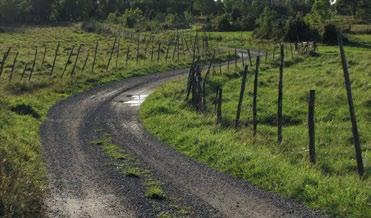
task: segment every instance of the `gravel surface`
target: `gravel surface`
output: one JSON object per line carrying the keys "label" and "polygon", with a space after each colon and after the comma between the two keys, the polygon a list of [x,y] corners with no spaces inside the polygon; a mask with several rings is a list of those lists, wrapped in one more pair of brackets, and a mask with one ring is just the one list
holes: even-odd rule
{"label": "gravel surface", "polygon": [[[146,131],[140,121],[139,114],[140,105],[151,92],[160,85],[186,73],[188,70],[176,70],[168,72],[141,77],[128,79],[102,86],[69,98],[55,105],[50,111],[47,119],[41,128],[42,143],[48,171],[50,193],[46,200],[47,216],[54,217],[154,217],[168,208],[171,213],[172,208],[187,208],[187,214],[191,217],[318,217],[319,215],[292,201],[283,199],[274,194],[265,192],[244,181],[235,179],[227,175],[215,171],[193,160],[174,150],[154,137]],[[155,205],[152,200],[145,197],[143,185],[138,178],[131,178],[124,175],[111,164],[109,159],[98,146],[90,144],[102,130],[111,134],[115,144],[121,146],[138,160],[143,168],[150,170],[154,177],[162,183],[167,196],[167,200],[157,201]]]}

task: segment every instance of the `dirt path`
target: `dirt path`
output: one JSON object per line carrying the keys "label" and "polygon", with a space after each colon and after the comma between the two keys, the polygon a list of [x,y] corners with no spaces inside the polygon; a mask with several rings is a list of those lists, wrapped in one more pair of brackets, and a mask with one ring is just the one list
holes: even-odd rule
{"label": "dirt path", "polygon": [[[121,81],[100,87],[67,99],[54,106],[48,114],[48,118],[41,129],[41,133],[48,170],[51,194],[46,201],[47,209],[47,216],[54,217],[152,217],[159,215],[159,209],[174,203],[189,209],[187,214],[192,217],[313,217],[318,216],[304,207],[291,201],[282,199],[273,194],[259,190],[247,182],[237,180],[206,167],[175,151],[153,137],[143,128],[139,118],[139,107],[144,100],[156,87],[186,72],[185,69]],[[168,196],[172,201],[158,202],[159,207],[155,206],[144,195],[143,188],[138,179],[124,176],[116,169],[109,164],[109,160],[99,147],[91,145],[91,141],[96,137],[98,131],[104,130],[112,135],[114,143],[121,146],[135,156],[141,164],[151,171],[154,177],[163,183]]]}

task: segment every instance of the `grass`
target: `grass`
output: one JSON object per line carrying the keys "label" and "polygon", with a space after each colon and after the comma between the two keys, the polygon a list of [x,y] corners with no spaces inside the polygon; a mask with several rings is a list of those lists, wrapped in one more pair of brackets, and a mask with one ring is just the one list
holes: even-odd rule
{"label": "grass", "polygon": [[[320,210],[334,217],[368,217],[371,213],[370,207],[371,193],[370,164],[371,134],[371,91],[370,87],[371,75],[371,36],[365,35],[351,36],[353,42],[346,47],[352,81],[355,106],[358,118],[366,173],[362,179],[357,175],[351,128],[340,60],[337,47],[320,45],[318,57],[302,57],[287,60],[284,75],[284,124],[282,145],[277,145],[275,121],[276,113],[278,73],[277,60],[273,63],[261,65],[258,100],[258,135],[253,139],[251,129],[252,109],[253,71],[249,74],[241,119],[243,125],[238,131],[233,128],[241,80],[239,70],[214,75],[208,83],[207,92],[208,111],[200,114],[185,102],[185,79],[165,85],[148,98],[141,110],[142,119],[146,127],[157,136],[179,151],[218,170],[249,181],[260,188],[278,193],[283,197],[297,200],[316,210]],[[316,128],[317,164],[311,166],[308,159],[308,142],[306,122],[307,118],[307,96],[310,89],[315,89],[317,93],[316,108]],[[223,88],[222,124],[217,126],[212,104],[215,94],[214,88],[221,84]]]}
{"label": "grass", "polygon": [[[39,131],[40,126],[45,119],[49,109],[57,102],[81,91],[117,80],[159,72],[177,68],[185,68],[191,61],[191,55],[181,53],[179,61],[173,60],[166,62],[162,59],[159,63],[155,61],[144,60],[144,55],[142,54],[137,65],[134,50],[129,55],[130,60],[127,66],[125,52],[127,47],[136,48],[136,40],[121,39],[121,51],[116,68],[116,52],[113,56],[110,69],[106,71],[106,66],[114,39],[112,35],[101,35],[83,32],[78,24],[50,27],[25,26],[5,29],[6,33],[0,33],[0,57],[9,47],[13,47],[0,80],[0,208],[0,216],[13,217],[38,217],[43,213],[42,202],[47,190],[47,184],[46,171],[42,153]],[[70,61],[63,80],[61,76],[72,46],[77,46],[83,44],[80,57],[77,62],[76,73],[75,77],[70,77],[75,59],[75,54]],[[36,47],[38,52],[34,74],[30,82],[28,79],[20,80],[24,65],[32,62]],[[61,42],[59,53],[54,74],[49,76],[57,42]],[[95,71],[91,71],[93,53],[96,40],[100,41]],[[13,80],[9,83],[10,71],[16,52],[19,52]],[[90,58],[85,71],[81,73],[83,62],[89,52]],[[45,64],[41,64],[45,46],[47,50]],[[163,40],[161,37],[156,37],[155,42]],[[165,49],[161,49],[161,53],[164,58]],[[115,149],[107,152],[115,153]],[[144,45],[140,44],[142,51]]]}

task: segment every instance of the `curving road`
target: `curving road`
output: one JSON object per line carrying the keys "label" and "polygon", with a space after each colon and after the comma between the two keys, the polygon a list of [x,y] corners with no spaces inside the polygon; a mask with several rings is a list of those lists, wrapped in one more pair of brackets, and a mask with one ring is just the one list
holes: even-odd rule
{"label": "curving road", "polygon": [[[47,211],[47,216],[54,217],[154,217],[169,209],[172,204],[187,208],[187,216],[194,217],[315,217],[319,215],[292,201],[279,198],[274,194],[261,191],[247,182],[238,180],[213,170],[179,153],[155,138],[145,130],[140,122],[139,113],[139,107],[146,97],[157,87],[187,72],[187,70],[177,70],[169,72],[141,77],[128,79],[99,87],[84,93],[71,97],[55,105],[50,111],[47,119],[41,129],[43,148],[48,170],[50,193],[46,201]],[[167,200],[159,201],[155,204],[145,197],[143,185],[138,178],[125,177],[113,166],[98,146],[93,146],[90,141],[95,140],[102,130],[111,134],[115,144],[121,146],[135,157],[143,167],[150,170],[155,178],[163,183],[167,194],[172,201]]]}

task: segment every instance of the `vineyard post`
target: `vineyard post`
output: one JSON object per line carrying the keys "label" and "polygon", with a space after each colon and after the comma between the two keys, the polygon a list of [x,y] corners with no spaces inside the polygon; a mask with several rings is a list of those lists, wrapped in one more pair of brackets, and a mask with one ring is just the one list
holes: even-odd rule
{"label": "vineyard post", "polygon": [[53,73],[55,68],[56,61],[57,59],[60,46],[60,42],[58,42],[55,52],[55,55],[53,61],[51,70],[49,75],[52,76]]}
{"label": "vineyard post", "polygon": [[29,75],[29,81],[30,81],[35,68],[36,62],[37,57],[38,49],[36,48],[33,62],[30,74]]}
{"label": "vineyard post", "polygon": [[260,65],[260,56],[257,56],[256,61],[256,67],[255,74],[254,85],[253,102],[253,134],[254,138],[256,136],[257,128],[257,104],[258,86],[259,69]]}
{"label": "vineyard post", "polygon": [[244,54],[242,51],[241,53],[242,66],[244,69],[245,65]]}
{"label": "vineyard post", "polygon": [[13,62],[9,78],[9,81],[10,83],[13,77],[13,74],[15,69],[17,58],[19,54],[18,50],[17,52],[13,61]]}
{"label": "vineyard post", "polygon": [[309,158],[311,163],[314,164],[316,163],[315,143],[315,90],[310,90],[308,102],[308,124],[309,144]]}
{"label": "vineyard post", "polygon": [[278,127],[277,131],[278,143],[281,144],[282,142],[282,131],[283,113],[282,105],[283,103],[283,77],[284,59],[284,47],[282,43],[280,46],[280,70],[279,74],[278,93],[278,99],[277,118],[277,127]]}
{"label": "vineyard post", "polygon": [[241,111],[244,95],[246,83],[247,76],[248,70],[248,65],[246,65],[244,69],[241,85],[239,101],[238,103],[236,117],[235,124],[235,128],[238,128],[240,121],[240,117]]}
{"label": "vineyard post", "polygon": [[362,156],[362,151],[361,147],[360,140],[357,123],[355,108],[354,109],[352,90],[350,77],[349,74],[348,64],[346,58],[343,45],[342,33],[338,32],[337,34],[340,53],[343,71],[347,95],[349,110],[352,125],[352,129],[354,145],[355,149],[357,165],[358,174],[363,177],[364,172],[364,168]]}

